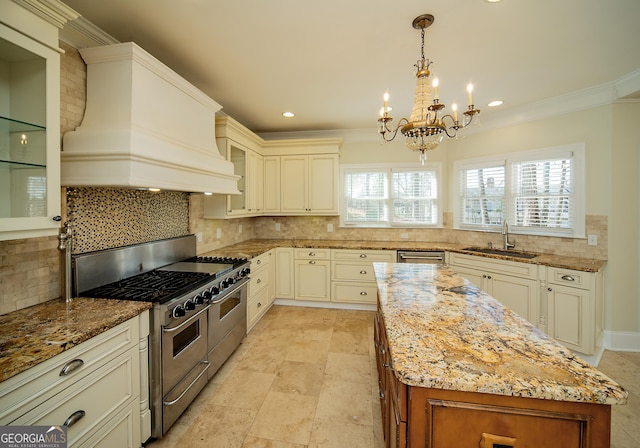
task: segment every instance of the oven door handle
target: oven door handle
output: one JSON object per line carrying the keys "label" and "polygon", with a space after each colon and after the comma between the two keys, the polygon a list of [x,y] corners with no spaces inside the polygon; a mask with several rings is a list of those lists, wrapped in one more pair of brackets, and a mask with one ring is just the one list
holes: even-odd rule
{"label": "oven door handle", "polygon": [[180,329],[189,324],[194,320],[198,318],[203,313],[207,311],[210,307],[208,304],[207,306],[194,315],[177,326],[175,327],[167,328],[163,326],[162,328],[162,332],[165,333],[169,333],[174,332]]}
{"label": "oven door handle", "polygon": [[198,364],[205,364],[206,366],[202,371],[177,398],[171,401],[163,401],[163,405],[170,406],[176,403],[181,400],[181,399],[191,388],[209,369],[210,365],[209,361],[203,360]]}
{"label": "oven door handle", "polygon": [[228,298],[226,297],[247,284],[249,280],[248,278],[243,278],[240,282],[235,284],[233,289],[229,289],[225,290],[220,294],[223,294],[224,292],[224,296],[219,298],[220,299],[209,301],[210,305],[214,305],[219,303]]}

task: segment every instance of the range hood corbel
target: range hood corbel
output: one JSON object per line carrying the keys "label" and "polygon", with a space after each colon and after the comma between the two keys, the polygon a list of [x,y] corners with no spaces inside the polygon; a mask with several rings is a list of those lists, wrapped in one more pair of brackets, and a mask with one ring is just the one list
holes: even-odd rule
{"label": "range hood corbel", "polygon": [[87,64],[87,105],[81,125],[64,135],[61,157],[61,185],[66,186],[110,186],[134,188],[146,188],[153,187],[176,191],[239,194],[237,187],[238,176],[234,174],[233,164],[220,155],[215,138],[215,115],[222,107],[133,42],[81,49],[81,56]]}

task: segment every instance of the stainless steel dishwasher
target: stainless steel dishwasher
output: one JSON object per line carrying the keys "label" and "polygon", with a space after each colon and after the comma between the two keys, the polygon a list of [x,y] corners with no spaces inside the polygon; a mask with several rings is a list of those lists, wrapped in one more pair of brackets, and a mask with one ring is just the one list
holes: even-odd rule
{"label": "stainless steel dishwasher", "polygon": [[397,263],[410,263],[433,264],[444,264],[445,256],[444,251],[420,251],[399,250],[397,253]]}

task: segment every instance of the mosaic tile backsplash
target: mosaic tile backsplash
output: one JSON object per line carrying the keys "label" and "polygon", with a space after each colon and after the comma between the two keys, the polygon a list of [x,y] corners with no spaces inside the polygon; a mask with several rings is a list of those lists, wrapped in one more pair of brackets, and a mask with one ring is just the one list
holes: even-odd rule
{"label": "mosaic tile backsplash", "polygon": [[71,221],[74,234],[73,254],[77,254],[186,235],[189,233],[189,194],[181,192],[151,192],[144,190],[138,190],[100,187],[96,188],[82,188],[74,187],[66,189],[67,209],[67,220]]}

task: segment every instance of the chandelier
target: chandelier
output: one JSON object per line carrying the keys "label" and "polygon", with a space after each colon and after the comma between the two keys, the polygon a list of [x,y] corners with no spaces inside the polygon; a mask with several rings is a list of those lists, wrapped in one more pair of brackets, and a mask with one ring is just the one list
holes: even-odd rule
{"label": "chandelier", "polygon": [[402,118],[394,130],[388,127],[393,118],[389,114],[389,96],[388,92],[384,94],[384,105],[380,112],[379,125],[379,131],[384,141],[389,142],[395,139],[399,129],[404,137],[406,146],[411,150],[420,152],[420,160],[423,165],[427,157],[426,151],[433,150],[441,143],[445,136],[452,138],[456,137],[458,130],[468,126],[480,112],[473,104],[473,85],[469,83],[467,87],[468,99],[468,109],[463,112],[462,122],[458,118],[458,111],[455,102],[451,107],[453,114],[440,115],[445,105],[439,102],[438,89],[438,79],[433,79],[433,99],[432,95],[432,85],[429,78],[431,61],[425,58],[424,51],[424,43],[425,29],[434,22],[434,16],[430,14],[425,14],[417,17],[412,21],[413,28],[421,30],[421,58],[415,63],[417,82],[412,112],[409,119]]}

